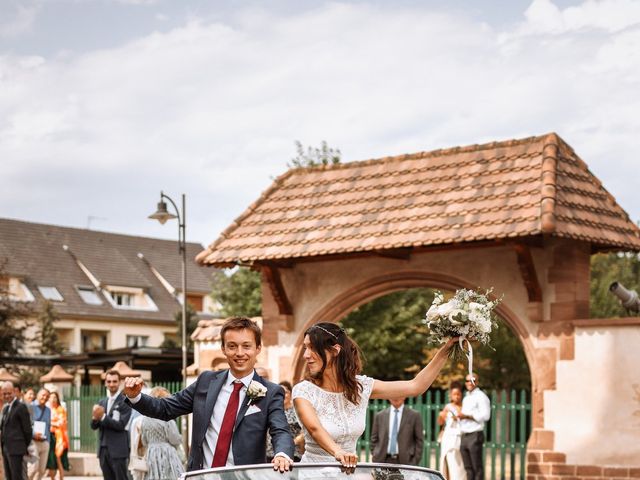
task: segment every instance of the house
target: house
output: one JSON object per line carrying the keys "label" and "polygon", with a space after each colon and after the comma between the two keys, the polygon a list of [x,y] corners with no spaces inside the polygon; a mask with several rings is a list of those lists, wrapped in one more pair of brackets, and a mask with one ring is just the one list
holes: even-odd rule
{"label": "house", "polygon": [[[159,347],[165,339],[178,339],[175,316],[185,295],[181,290],[181,258],[176,241],[140,237],[5,219],[0,219],[0,262],[3,262],[4,285],[14,299],[32,304],[35,316],[46,300],[50,301],[60,317],[55,326],[67,354],[75,354],[126,348]],[[204,317],[211,317],[215,304],[209,296],[211,270],[198,265],[192,260],[203,248],[199,243],[187,243],[187,301]],[[38,354],[38,346],[32,342],[26,349],[26,354]],[[99,370],[91,373],[92,383],[99,382]]]}

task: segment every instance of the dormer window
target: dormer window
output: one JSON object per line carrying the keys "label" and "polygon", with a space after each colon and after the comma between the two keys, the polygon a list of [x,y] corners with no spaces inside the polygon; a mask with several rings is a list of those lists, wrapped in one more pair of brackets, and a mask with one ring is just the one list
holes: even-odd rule
{"label": "dormer window", "polygon": [[44,286],[38,286],[38,290],[45,299],[53,301],[60,302],[64,301],[64,299],[56,287]]}
{"label": "dormer window", "polygon": [[135,287],[130,287],[109,285],[104,287],[103,293],[105,297],[112,306],[117,309],[140,310],[148,310],[157,311],[158,309],[154,302],[144,289]]}
{"label": "dormer window", "polygon": [[4,277],[2,280],[2,286],[1,290],[6,291],[10,300],[20,302],[33,302],[35,299],[32,293],[29,289],[20,279],[16,278],[8,277]]}
{"label": "dormer window", "polygon": [[78,293],[82,299],[86,304],[93,305],[102,305],[102,301],[100,297],[94,288],[90,287],[78,286],[77,289]]}
{"label": "dormer window", "polygon": [[131,307],[134,303],[132,294],[124,292],[110,292],[111,297],[114,302],[117,306]]}

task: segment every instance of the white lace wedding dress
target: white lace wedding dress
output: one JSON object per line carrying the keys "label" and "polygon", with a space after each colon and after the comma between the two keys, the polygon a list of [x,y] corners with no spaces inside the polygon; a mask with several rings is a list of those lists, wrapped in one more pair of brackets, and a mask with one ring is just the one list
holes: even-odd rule
{"label": "white lace wedding dress", "polygon": [[[303,381],[293,387],[292,399],[301,398],[308,400],[314,408],[322,426],[331,436],[336,443],[345,451],[355,453],[356,442],[365,430],[367,408],[374,382],[373,378],[359,375],[355,377],[363,387],[360,397],[360,401],[356,406],[346,399],[343,393],[328,392],[308,381]],[[305,440],[305,452],[300,462],[320,462],[335,461],[333,457],[317,444],[303,425],[303,429]]]}

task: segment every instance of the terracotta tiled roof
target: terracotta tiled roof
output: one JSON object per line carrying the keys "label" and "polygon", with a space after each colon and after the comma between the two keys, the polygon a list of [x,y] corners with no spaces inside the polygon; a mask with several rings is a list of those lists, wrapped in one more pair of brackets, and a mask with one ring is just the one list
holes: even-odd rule
{"label": "terracotta tiled roof", "polygon": [[385,250],[406,247],[419,247],[542,235],[546,234],[589,242],[597,248],[640,250],[640,231],[573,150],[554,133],[537,137],[441,150],[321,167],[292,169],[276,179],[269,189],[221,234],[219,238],[197,257],[198,262],[220,266],[237,263]]}

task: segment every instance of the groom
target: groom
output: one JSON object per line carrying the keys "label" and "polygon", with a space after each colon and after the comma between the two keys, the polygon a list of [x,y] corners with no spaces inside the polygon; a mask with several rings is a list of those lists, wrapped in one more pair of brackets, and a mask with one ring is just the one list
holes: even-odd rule
{"label": "groom", "polygon": [[261,330],[255,322],[246,317],[232,317],[225,322],[220,332],[223,352],[230,366],[230,370],[202,372],[195,382],[183,390],[167,398],[155,398],[141,393],[143,383],[140,378],[126,377],[123,391],[133,408],[146,416],[167,421],[193,412],[191,448],[187,470],[192,470],[229,465],[246,465],[266,462],[265,442],[267,429],[271,435],[275,454],[273,461],[274,469],[283,472],[291,468],[294,449],[293,441],[284,411],[284,393],[281,387],[264,379],[255,373],[254,369],[261,346]]}

